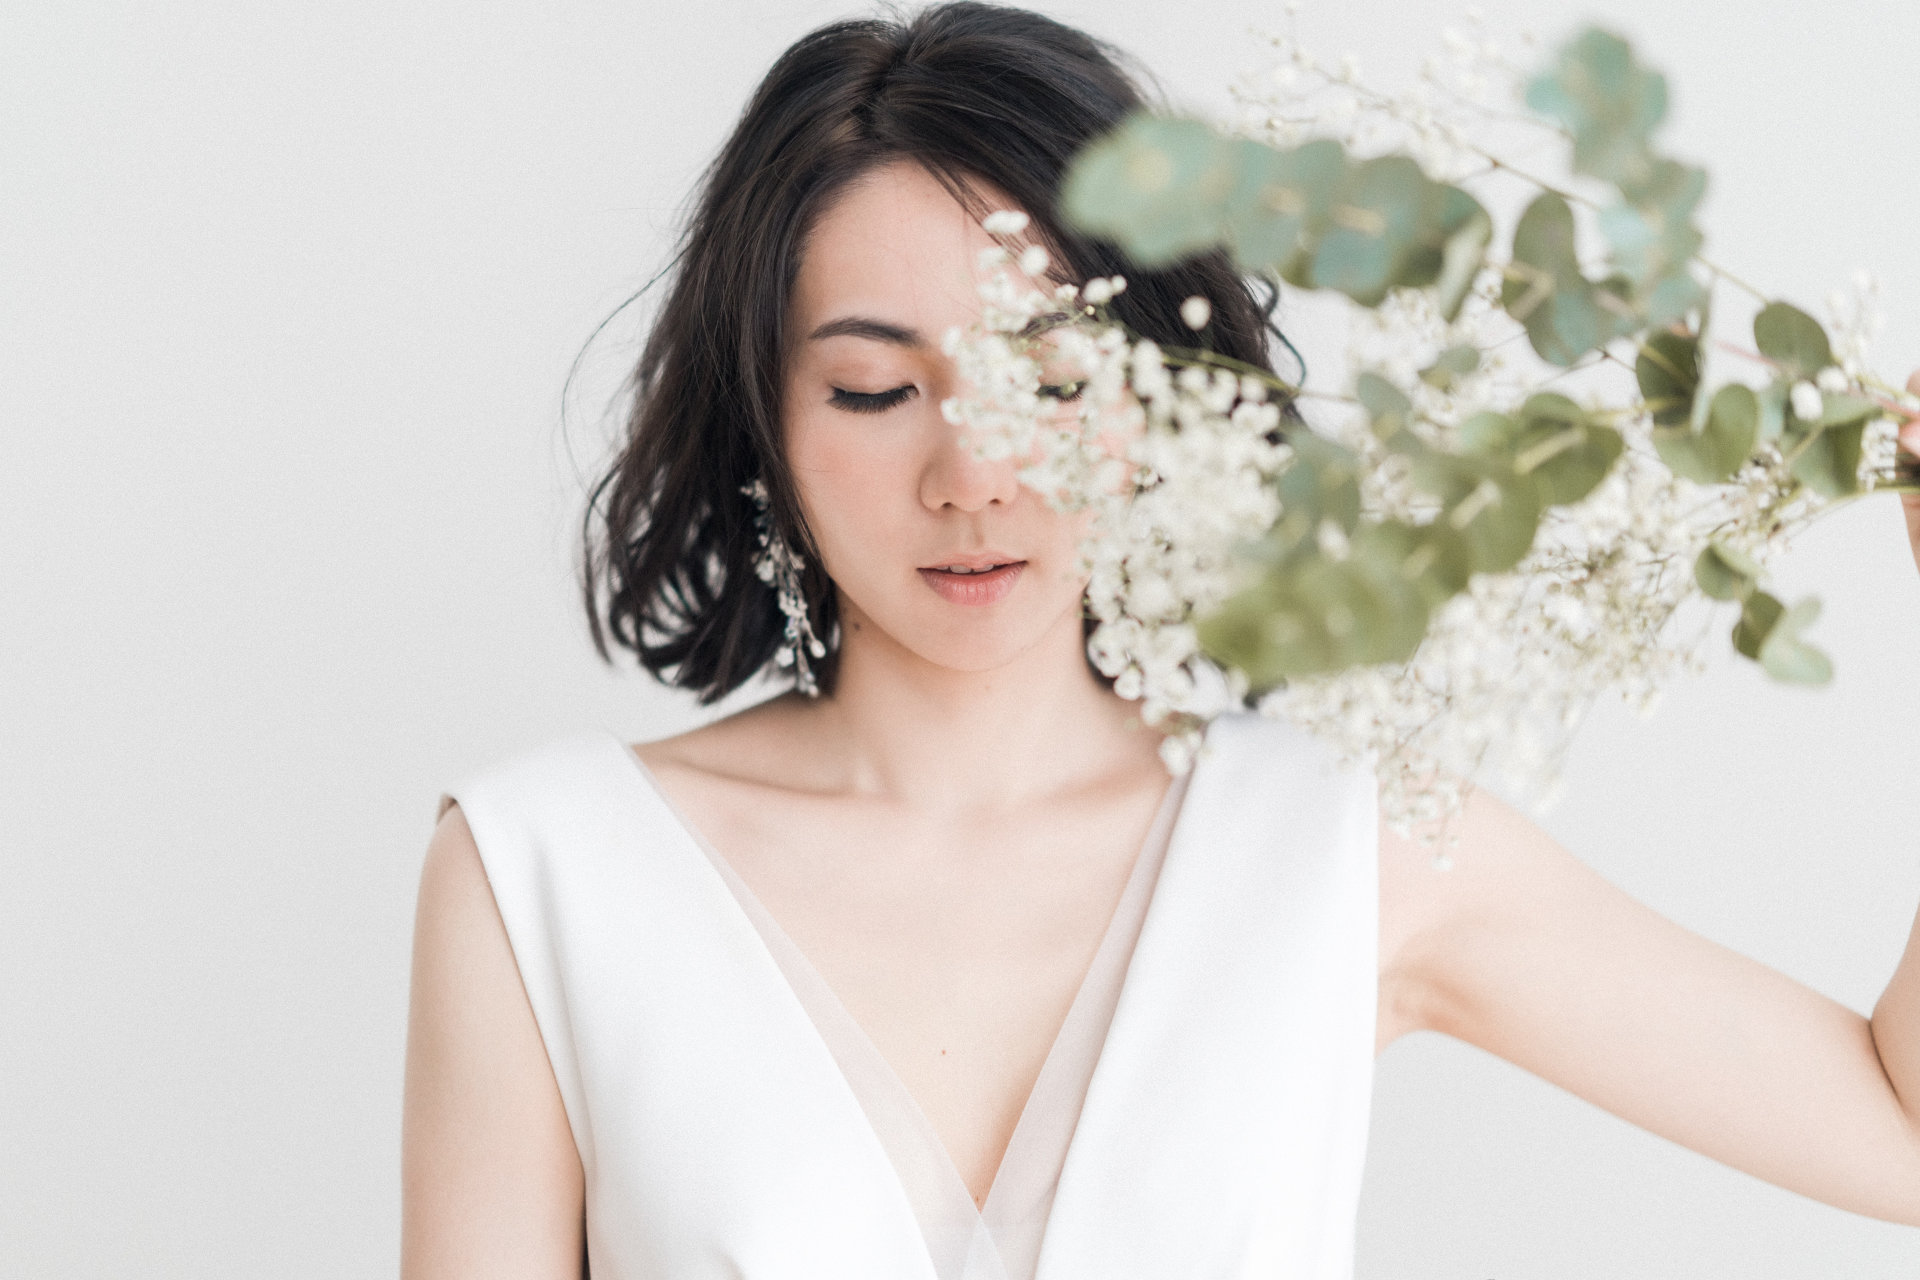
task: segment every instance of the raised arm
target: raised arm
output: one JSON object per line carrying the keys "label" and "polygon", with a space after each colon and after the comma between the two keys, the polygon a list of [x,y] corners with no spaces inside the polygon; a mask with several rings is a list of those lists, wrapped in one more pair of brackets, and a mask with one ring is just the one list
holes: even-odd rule
{"label": "raised arm", "polygon": [[[1458,819],[1460,840],[1451,870],[1437,871],[1426,847],[1384,833],[1381,850],[1382,925],[1381,1046],[1409,1030],[1436,1029],[1488,1050],[1652,1132],[1778,1185],[1865,1215],[1920,1226],[1920,919],[1916,919],[1905,954],[1869,1020],[1777,972],[1675,925],[1605,882],[1521,816],[1486,794],[1475,794]],[[1920,567],[1920,495],[1902,496],[1916,565]],[[1900,431],[1904,449],[1920,456],[1920,418]],[[1920,372],[1908,384],[1920,394]]]}
{"label": "raised arm", "polygon": [[1674,924],[1607,883],[1518,813],[1478,793],[1466,806],[1452,869],[1437,871],[1427,847],[1386,834],[1382,846],[1383,933],[1382,1042],[1414,1029],[1436,1029],[1490,1051],[1637,1125],[1770,1182],[1851,1211],[1920,1227],[1920,923],[1871,1021],[1791,979]]}
{"label": "raised arm", "polygon": [[403,1121],[402,1280],[469,1280],[495,1276],[526,1280],[577,1280],[582,1275],[584,1178],[565,1112],[472,835],[458,807],[449,807],[437,826],[424,864],[416,922]]}

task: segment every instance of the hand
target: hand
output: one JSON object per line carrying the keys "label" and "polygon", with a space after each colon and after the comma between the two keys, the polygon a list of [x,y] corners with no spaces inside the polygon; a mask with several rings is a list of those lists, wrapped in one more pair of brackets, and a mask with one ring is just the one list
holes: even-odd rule
{"label": "hand", "polygon": [[[1905,520],[1916,565],[1920,568],[1920,494],[1906,493],[1901,496]],[[1900,429],[1898,438],[1901,445],[1908,454],[1920,458],[1920,415],[1907,421]],[[1920,370],[1909,377],[1906,389],[1920,396]]]}

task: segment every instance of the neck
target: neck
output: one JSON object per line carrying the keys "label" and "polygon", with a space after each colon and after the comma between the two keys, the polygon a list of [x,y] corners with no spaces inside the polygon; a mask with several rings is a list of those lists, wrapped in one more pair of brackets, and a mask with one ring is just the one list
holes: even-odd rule
{"label": "neck", "polygon": [[845,620],[834,694],[810,709],[831,746],[821,764],[838,774],[840,785],[929,808],[977,808],[985,797],[1011,804],[1147,765],[1157,769],[1159,735],[1138,725],[1138,708],[1113,694],[1088,669],[1078,613],[1069,613],[1036,644],[1010,662],[986,671],[963,671],[931,663],[854,619]]}

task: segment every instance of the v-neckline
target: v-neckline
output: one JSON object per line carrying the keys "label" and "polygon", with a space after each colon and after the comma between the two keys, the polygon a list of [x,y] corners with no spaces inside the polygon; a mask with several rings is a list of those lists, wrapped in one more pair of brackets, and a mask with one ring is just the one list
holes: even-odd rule
{"label": "v-neckline", "polygon": [[[969,1212],[965,1224],[947,1224],[967,1238],[948,1237],[944,1246],[974,1260],[957,1271],[971,1277],[984,1273],[976,1265],[986,1253],[985,1276],[1005,1276],[994,1252],[992,1222],[1011,1194],[1005,1172],[1026,1167],[1016,1156],[1038,1141],[1036,1098],[1044,1104],[1064,1088],[1073,1094],[1074,1126],[1089,1080],[1108,1047],[1113,1009],[1125,991],[1141,924],[1157,897],[1161,868],[1180,827],[1194,769],[1170,780],[1130,864],[1126,882],[1032,1084],[982,1202],[976,1203],[956,1163],[919,1101],[838,994],[736,870],[683,813],[633,747],[614,733],[607,733],[639,781],[727,887],[742,920],[763,940],[780,986],[801,1008],[811,1032],[833,1061],[892,1164],[896,1155],[868,1106],[876,1091],[919,1133],[925,1147],[940,1157],[941,1169],[922,1171],[922,1176],[948,1183],[932,1213],[948,1218],[947,1205],[963,1202]],[[1079,1081],[1061,1081],[1063,1044],[1088,1016],[1096,978],[1104,977],[1103,961],[1112,962],[1121,919],[1132,915],[1129,953],[1105,992],[1106,1020],[1089,1069]],[[894,1167],[925,1231],[930,1208],[904,1171]],[[840,1023],[836,1029],[821,1027],[816,1009]],[[1061,1148],[1070,1152],[1074,1134],[1067,1132]],[[866,1089],[855,1086],[855,1071],[865,1077]],[[941,1243],[928,1238],[930,1253]],[[936,1266],[938,1274],[955,1273]]]}

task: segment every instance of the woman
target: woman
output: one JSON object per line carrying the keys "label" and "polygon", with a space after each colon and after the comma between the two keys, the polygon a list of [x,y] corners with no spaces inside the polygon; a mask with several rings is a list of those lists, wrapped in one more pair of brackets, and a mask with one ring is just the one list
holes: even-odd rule
{"label": "woman", "polygon": [[[633,747],[598,737],[555,744],[474,779],[445,803],[424,870],[417,931],[405,1131],[405,1275],[699,1276],[1128,1277],[1347,1274],[1373,1053],[1409,1030],[1439,1029],[1497,1053],[1647,1128],[1781,1185],[1855,1211],[1920,1225],[1920,941],[1913,942],[1871,1021],[1665,921],[1601,882],[1522,818],[1482,794],[1466,808],[1454,871],[1379,826],[1371,780],[1335,769],[1297,732],[1247,716],[1222,719],[1192,775],[1170,783],[1151,734],[1086,664],[1075,525],[961,445],[937,406],[960,388],[938,336],[973,319],[984,210],[1023,209],[1063,279],[1126,269],[1056,223],[1051,202],[1065,160],[1141,102],[1110,52],[1078,32],[1023,11],[956,3],[898,22],[839,23],[801,40],[772,68],[710,172],[638,373],[629,438],[589,526],[588,590],[597,639],[631,648],[654,674],[715,700],[775,663],[799,688],[686,735]],[[1130,275],[1119,318],[1148,337],[1177,338],[1181,299],[1208,296],[1215,349],[1266,366],[1262,308],[1222,259]],[[1907,509],[1920,563],[1920,506]]]}

